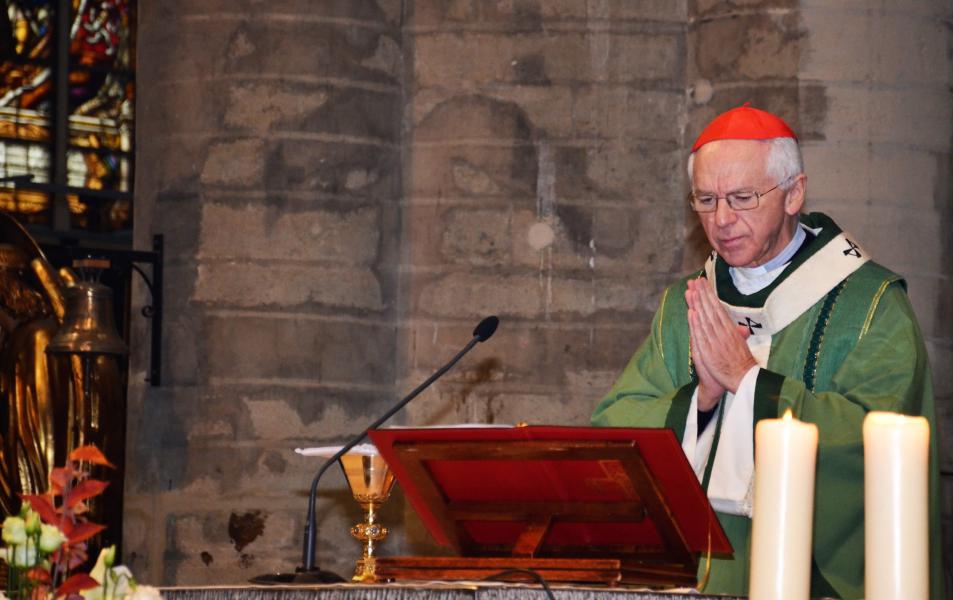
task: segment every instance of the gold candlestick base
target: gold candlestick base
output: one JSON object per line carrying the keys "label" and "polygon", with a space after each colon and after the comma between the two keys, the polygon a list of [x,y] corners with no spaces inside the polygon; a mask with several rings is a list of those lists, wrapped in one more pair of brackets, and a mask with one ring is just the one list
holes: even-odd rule
{"label": "gold candlestick base", "polygon": [[340,460],[353,496],[364,510],[364,522],[355,525],[350,529],[351,535],[363,543],[362,557],[357,560],[352,582],[373,583],[380,581],[376,574],[376,559],[374,555],[375,547],[386,538],[389,530],[377,521],[377,512],[381,504],[388,499],[394,484],[394,478],[385,461],[378,454],[345,454]]}

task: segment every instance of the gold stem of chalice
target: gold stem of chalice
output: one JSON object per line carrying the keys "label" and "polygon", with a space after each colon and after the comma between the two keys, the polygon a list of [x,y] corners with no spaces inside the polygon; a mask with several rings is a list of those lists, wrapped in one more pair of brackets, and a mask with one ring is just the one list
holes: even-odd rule
{"label": "gold stem of chalice", "polygon": [[374,552],[376,546],[386,538],[388,529],[378,522],[378,509],[388,498],[394,485],[394,478],[385,461],[378,454],[352,454],[348,453],[341,458],[341,463],[352,494],[364,511],[364,522],[355,525],[350,529],[351,535],[363,543],[363,550],[361,558],[357,560],[352,581],[366,583],[378,582]]}

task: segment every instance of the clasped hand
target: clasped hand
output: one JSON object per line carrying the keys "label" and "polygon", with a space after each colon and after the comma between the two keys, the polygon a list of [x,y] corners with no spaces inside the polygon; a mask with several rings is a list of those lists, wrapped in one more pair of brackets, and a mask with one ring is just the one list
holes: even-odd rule
{"label": "clasped hand", "polygon": [[757,364],[745,340],[750,334],[748,328],[733,321],[719,301],[710,283],[705,278],[689,280],[686,295],[692,361],[698,378],[698,409],[705,411],[711,410],[727,390],[735,394],[745,373]]}

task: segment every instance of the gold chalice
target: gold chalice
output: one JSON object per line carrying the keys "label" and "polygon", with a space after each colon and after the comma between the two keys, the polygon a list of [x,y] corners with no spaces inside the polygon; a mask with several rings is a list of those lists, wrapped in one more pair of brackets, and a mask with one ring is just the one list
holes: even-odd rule
{"label": "gold chalice", "polygon": [[379,454],[362,452],[348,453],[341,457],[341,463],[352,494],[364,511],[364,522],[354,525],[350,531],[353,537],[364,543],[362,557],[357,560],[352,582],[373,583],[379,581],[376,572],[376,559],[374,555],[375,546],[384,540],[388,533],[388,529],[379,523],[377,513],[381,505],[388,499],[394,484],[394,477],[387,464]]}

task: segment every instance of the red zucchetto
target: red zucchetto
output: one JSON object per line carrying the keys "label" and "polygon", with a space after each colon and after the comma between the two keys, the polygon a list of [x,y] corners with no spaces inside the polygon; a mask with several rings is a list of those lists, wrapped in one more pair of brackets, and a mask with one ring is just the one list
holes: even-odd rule
{"label": "red zucchetto", "polygon": [[798,138],[793,130],[780,118],[770,113],[751,107],[747,102],[742,106],[726,111],[718,116],[708,124],[696,140],[692,148],[693,153],[704,144],[712,141],[728,139],[745,139],[758,140],[782,137]]}

